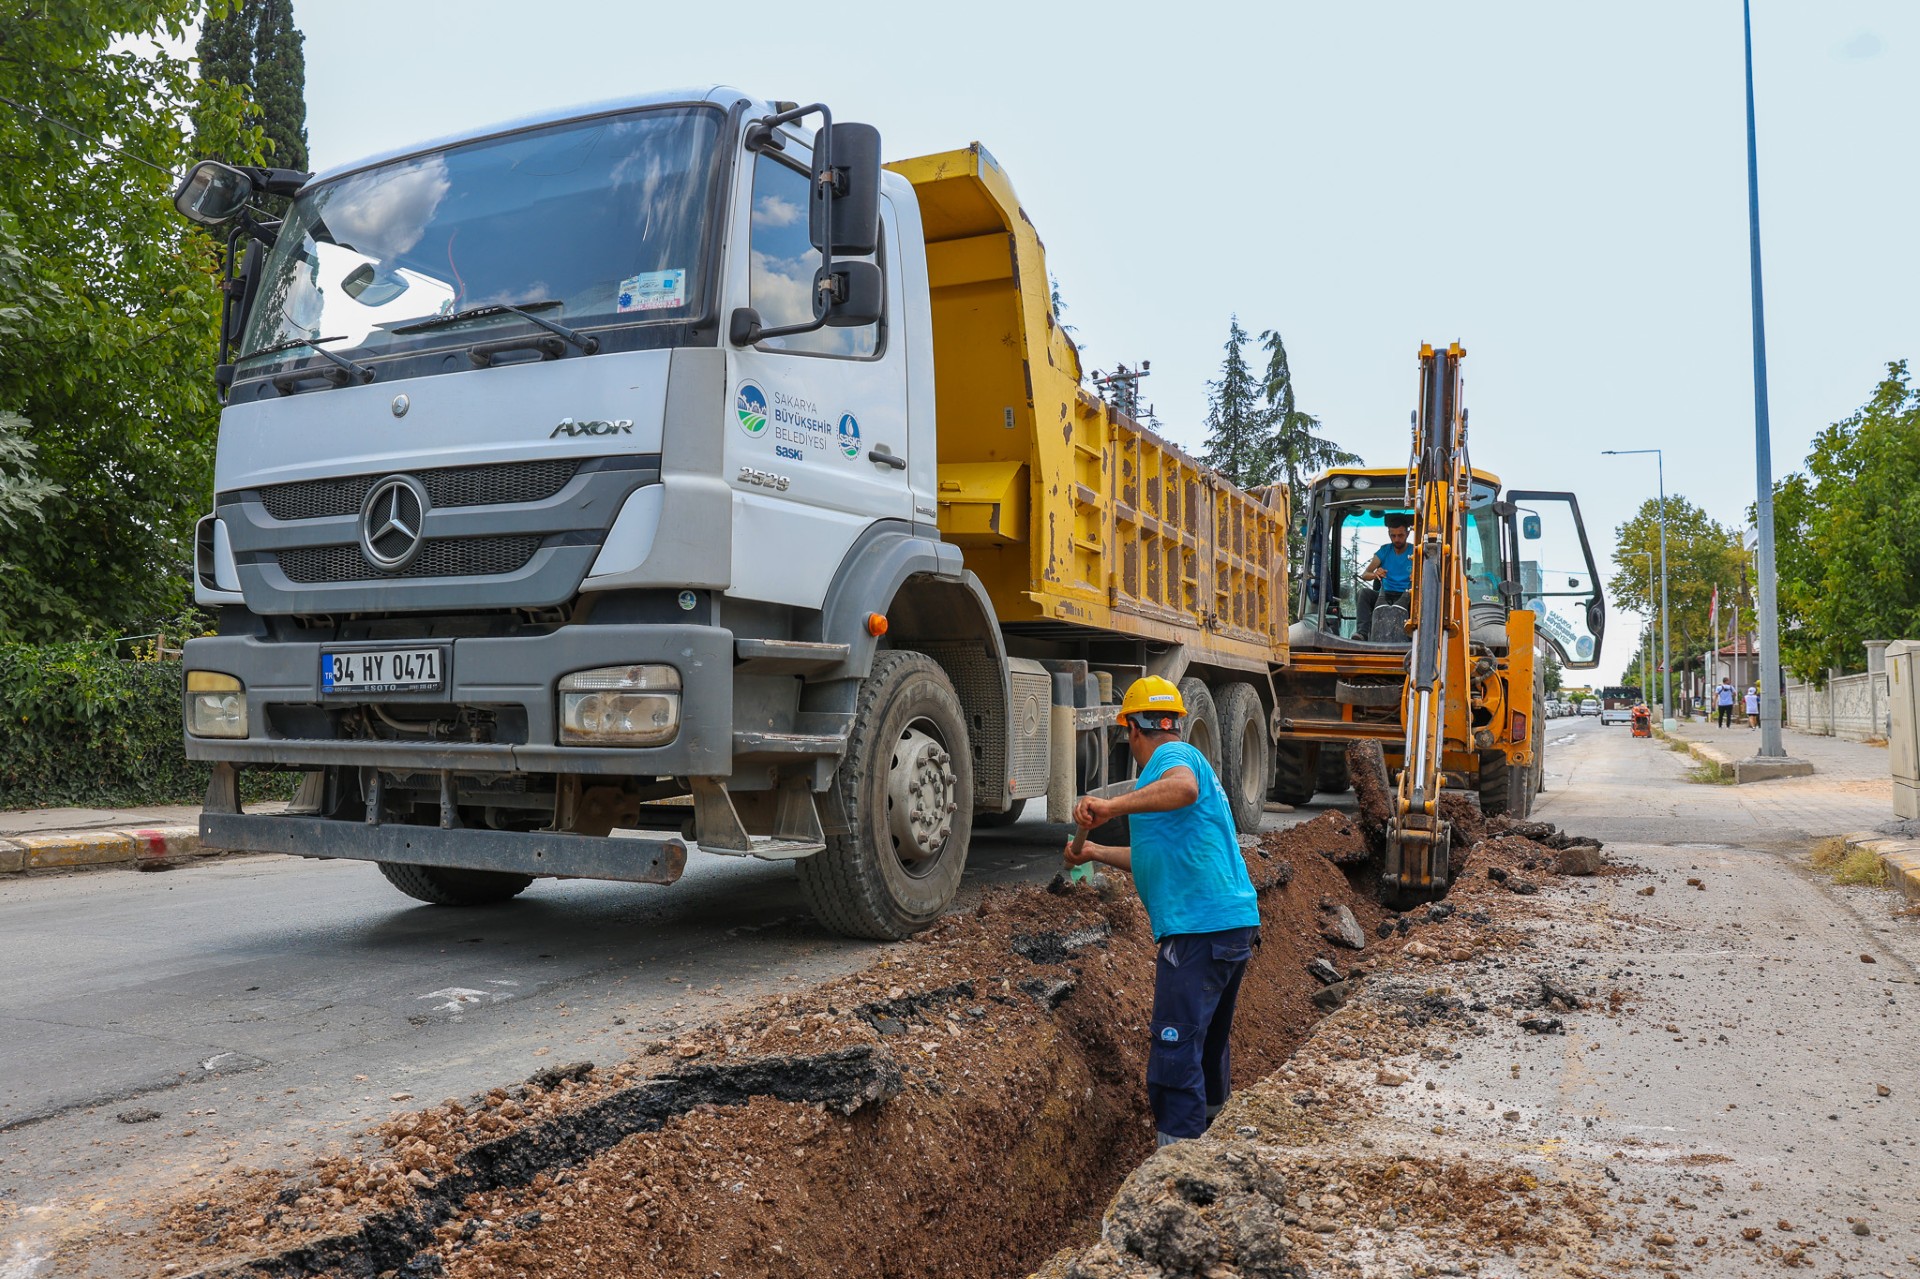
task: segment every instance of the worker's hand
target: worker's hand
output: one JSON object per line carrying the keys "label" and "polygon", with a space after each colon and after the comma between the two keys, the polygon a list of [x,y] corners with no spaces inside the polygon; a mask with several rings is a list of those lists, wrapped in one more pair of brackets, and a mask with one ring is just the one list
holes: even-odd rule
{"label": "worker's hand", "polygon": [[1091,796],[1082,796],[1076,804],[1074,811],[1074,820],[1076,825],[1084,829],[1092,830],[1106,823],[1112,816],[1113,801]]}
{"label": "worker's hand", "polygon": [[1064,858],[1069,867],[1100,860],[1098,853],[1105,847],[1090,841],[1083,842],[1077,856],[1074,850],[1073,840],[1068,838],[1064,851]]}

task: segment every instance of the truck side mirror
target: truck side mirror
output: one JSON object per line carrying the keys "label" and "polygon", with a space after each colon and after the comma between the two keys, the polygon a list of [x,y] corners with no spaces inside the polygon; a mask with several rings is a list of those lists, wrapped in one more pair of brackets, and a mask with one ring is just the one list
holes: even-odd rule
{"label": "truck side mirror", "polygon": [[[813,247],[835,257],[872,255],[878,246],[881,173],[881,144],[878,130],[864,123],[832,124],[827,131],[830,145],[825,149],[816,142],[810,211],[810,234]],[[830,178],[832,189],[830,224],[824,192]],[[832,175],[825,173],[823,151],[831,149]]]}
{"label": "truck side mirror", "polygon": [[1522,521],[1522,537],[1529,540],[1539,540],[1542,535],[1542,529],[1540,517],[1536,514],[1527,514]]}
{"label": "truck side mirror", "polygon": [[874,323],[881,318],[883,307],[883,275],[875,263],[863,261],[835,261],[830,270],[824,269],[816,275],[816,297],[823,285],[830,285],[829,301],[825,322],[830,327],[857,327]]}
{"label": "truck side mirror", "polygon": [[231,220],[243,210],[254,188],[253,179],[243,171],[217,161],[207,160],[198,163],[190,170],[173,197],[173,205],[185,218],[205,226],[216,226]]}

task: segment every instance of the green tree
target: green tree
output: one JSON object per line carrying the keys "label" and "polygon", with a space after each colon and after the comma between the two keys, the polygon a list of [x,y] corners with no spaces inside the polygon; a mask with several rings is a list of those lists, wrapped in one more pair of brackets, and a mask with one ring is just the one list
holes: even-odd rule
{"label": "green tree", "polygon": [[[1686,658],[1698,656],[1713,642],[1709,620],[1714,589],[1719,587],[1722,634],[1727,626],[1727,612],[1739,589],[1742,556],[1738,529],[1720,524],[1681,495],[1667,495],[1667,551],[1668,643],[1676,670]],[[1659,499],[1648,499],[1633,517],[1617,527],[1613,559],[1616,570],[1608,584],[1611,601],[1624,609],[1650,616],[1656,677],[1659,657],[1660,549]],[[1653,553],[1651,578],[1645,554]]]}
{"label": "green tree", "polygon": [[1273,454],[1268,436],[1271,413],[1262,401],[1261,390],[1244,356],[1249,337],[1234,315],[1231,322],[1220,379],[1208,382],[1209,391],[1204,461],[1244,489],[1267,484],[1273,477]]}
{"label": "green tree", "polygon": [[42,640],[143,629],[143,622],[176,614],[190,595],[191,531],[208,495],[217,404],[212,379],[218,300],[211,240],[188,232],[167,198],[188,154],[181,122],[198,107],[213,143],[235,158],[253,158],[260,140],[242,125],[244,104],[225,86],[197,83],[186,59],[111,48],[119,36],[162,36],[181,41],[202,7],[200,0],[0,0],[0,172],[0,307],[0,408],[15,446],[4,469],[31,494],[11,525],[0,524],[0,639]]}
{"label": "green tree", "polygon": [[[208,16],[195,49],[204,79],[245,89],[258,112],[258,123],[265,135],[264,162],[278,168],[304,171],[308,164],[304,70],[304,38],[293,21],[292,0],[240,0],[236,9],[226,16]],[[195,137],[221,138],[227,123],[214,107],[216,118],[204,119],[201,110],[194,113]],[[218,147],[210,147],[207,154],[223,155]]]}
{"label": "green tree", "polygon": [[1268,355],[1268,366],[1261,386],[1267,401],[1269,424],[1269,448],[1273,460],[1267,473],[1274,478],[1284,478],[1297,501],[1301,478],[1326,467],[1360,465],[1361,457],[1338,446],[1335,442],[1315,433],[1322,427],[1318,418],[1298,408],[1285,346],[1277,329],[1264,331],[1260,340]]}
{"label": "green tree", "polygon": [[1802,678],[1823,678],[1827,668],[1853,669],[1862,665],[1864,640],[1902,638],[1920,634],[1920,391],[1910,387],[1906,361],[1895,361],[1861,410],[1822,431],[1814,440],[1805,469],[1775,485],[1775,543],[1783,662]]}
{"label": "green tree", "polygon": [[1549,695],[1557,695],[1562,687],[1564,671],[1556,656],[1550,651],[1543,651],[1544,667],[1543,678],[1545,692]]}

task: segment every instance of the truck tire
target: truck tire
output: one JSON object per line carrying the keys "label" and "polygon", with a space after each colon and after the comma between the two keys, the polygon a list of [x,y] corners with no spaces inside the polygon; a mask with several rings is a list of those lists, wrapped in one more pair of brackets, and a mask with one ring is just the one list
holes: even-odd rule
{"label": "truck tire", "polygon": [[1274,745],[1275,764],[1270,797],[1277,802],[1297,806],[1310,802],[1317,791],[1322,745],[1316,742],[1281,741]]}
{"label": "truck tire", "polygon": [[1352,783],[1345,751],[1340,749],[1322,748],[1317,772],[1318,792],[1329,794],[1341,794],[1351,789]]}
{"label": "truck tire", "polygon": [[403,893],[429,904],[445,906],[482,906],[507,901],[526,889],[533,882],[530,876],[507,872],[461,869],[405,863],[379,862],[378,867],[385,878]]}
{"label": "truck tire", "polygon": [[821,923],[841,936],[897,941],[931,924],[951,905],[962,877],[974,818],[972,760],[964,714],[947,675],[931,658],[908,650],[879,652],[860,692],[852,730],[826,803],[838,807],[827,824],[840,830],[827,836],[826,849],[796,863],[802,894]]}
{"label": "truck tire", "polygon": [[975,829],[998,829],[1012,826],[1020,819],[1027,803],[1026,798],[1014,799],[1004,812],[981,811],[974,814],[973,825]]}
{"label": "truck tire", "polygon": [[1245,835],[1258,832],[1272,773],[1271,743],[1266,714],[1255,689],[1250,684],[1238,682],[1222,686],[1217,704],[1221,733],[1219,775],[1237,830]]}
{"label": "truck tire", "polygon": [[1221,768],[1221,719],[1213,697],[1205,684],[1197,678],[1189,677],[1179,681],[1178,690],[1186,710],[1182,734],[1184,739],[1197,748],[1217,774]]}

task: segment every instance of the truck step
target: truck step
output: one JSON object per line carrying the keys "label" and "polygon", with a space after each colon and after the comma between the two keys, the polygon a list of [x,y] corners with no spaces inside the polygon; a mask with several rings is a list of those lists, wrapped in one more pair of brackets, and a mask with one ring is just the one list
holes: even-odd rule
{"label": "truck step", "polygon": [[851,645],[819,642],[743,638],[736,640],[737,673],[763,675],[801,675],[814,673],[842,664],[850,656]]}
{"label": "truck step", "polygon": [[818,853],[825,848],[825,843],[760,836],[752,836],[752,848],[748,850],[703,846],[696,843],[688,845],[690,849],[727,857],[752,857],[769,861],[792,860]]}
{"label": "truck step", "polygon": [[845,745],[845,738],[834,736],[747,731],[734,733],[732,739],[733,754],[736,758],[746,755],[831,756],[840,754]]}

